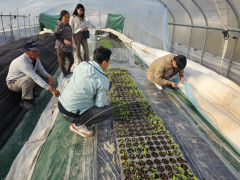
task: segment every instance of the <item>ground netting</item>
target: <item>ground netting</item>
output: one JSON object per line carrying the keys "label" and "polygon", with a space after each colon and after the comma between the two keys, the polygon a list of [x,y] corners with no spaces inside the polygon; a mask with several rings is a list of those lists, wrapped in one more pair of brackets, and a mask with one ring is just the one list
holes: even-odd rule
{"label": "ground netting", "polygon": [[23,54],[23,46],[24,42],[28,39],[32,39],[36,40],[41,47],[40,54],[40,59],[43,66],[47,71],[49,73],[52,75],[56,72],[57,68],[57,60],[56,52],[54,47],[55,41],[53,36],[49,34],[45,34],[41,35],[38,35],[27,38],[23,38],[11,43],[5,45],[0,47],[0,103],[0,107],[1,111],[0,116],[0,149],[4,143],[24,114],[23,109],[19,105],[21,98],[21,93],[10,92],[6,84],[6,78],[11,61]]}

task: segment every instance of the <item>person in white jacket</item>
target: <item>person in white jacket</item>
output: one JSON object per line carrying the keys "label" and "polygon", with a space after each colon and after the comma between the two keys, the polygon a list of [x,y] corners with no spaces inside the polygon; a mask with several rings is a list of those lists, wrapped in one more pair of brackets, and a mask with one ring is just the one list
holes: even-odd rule
{"label": "person in white jacket", "polygon": [[[84,61],[82,60],[88,61],[89,59],[89,53],[87,39],[85,39],[83,35],[83,31],[87,31],[89,29],[87,29],[85,13],[85,9],[83,5],[81,4],[77,4],[72,16],[70,18],[70,23],[69,23],[72,29],[73,39],[73,43],[75,46],[76,50],[76,54],[79,62]],[[82,59],[81,54],[81,44],[84,50],[84,59]]]}

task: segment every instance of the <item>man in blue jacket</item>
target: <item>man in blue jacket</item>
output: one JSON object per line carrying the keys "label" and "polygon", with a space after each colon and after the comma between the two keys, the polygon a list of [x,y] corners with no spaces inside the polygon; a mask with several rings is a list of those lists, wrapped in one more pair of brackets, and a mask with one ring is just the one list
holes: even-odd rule
{"label": "man in blue jacket", "polygon": [[70,130],[84,137],[90,137],[94,136],[94,132],[89,128],[93,125],[108,119],[113,116],[112,110],[110,106],[106,104],[107,96],[110,84],[108,79],[104,72],[108,67],[110,63],[111,50],[101,47],[94,50],[94,61],[83,62],[78,65],[74,71],[72,76],[69,82],[63,92],[59,98],[58,107],[63,116],[67,121],[72,123]]}

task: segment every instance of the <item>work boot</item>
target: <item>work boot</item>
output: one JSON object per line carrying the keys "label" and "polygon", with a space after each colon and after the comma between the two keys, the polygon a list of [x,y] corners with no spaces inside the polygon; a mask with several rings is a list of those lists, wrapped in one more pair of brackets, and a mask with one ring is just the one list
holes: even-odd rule
{"label": "work boot", "polygon": [[20,103],[20,106],[25,110],[29,110],[33,109],[33,106],[34,108],[32,101],[34,100],[28,100],[22,99]]}
{"label": "work boot", "polygon": [[73,123],[70,127],[70,130],[78,134],[83,137],[88,138],[94,136],[94,131],[92,130],[88,130],[86,126],[85,125],[77,126]]}

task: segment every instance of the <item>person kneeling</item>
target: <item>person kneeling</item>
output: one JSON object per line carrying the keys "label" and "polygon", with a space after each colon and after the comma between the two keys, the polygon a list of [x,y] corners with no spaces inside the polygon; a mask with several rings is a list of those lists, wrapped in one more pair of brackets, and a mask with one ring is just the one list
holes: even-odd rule
{"label": "person kneeling", "polygon": [[107,77],[104,72],[108,67],[110,62],[111,51],[108,49],[100,47],[100,48],[95,49],[93,57],[94,61],[84,61],[77,66],[69,82],[61,95],[60,94],[58,105],[60,112],[65,119],[73,125],[70,126],[70,130],[84,137],[91,137],[95,135],[92,129],[91,131],[91,126],[106,120],[112,117],[113,115],[112,109],[110,105],[107,105],[107,95],[110,85],[109,81]]}

